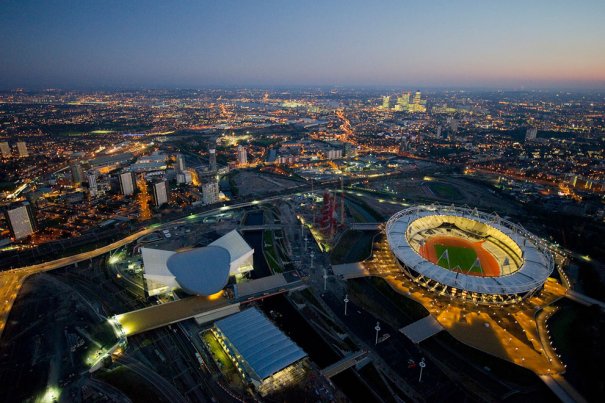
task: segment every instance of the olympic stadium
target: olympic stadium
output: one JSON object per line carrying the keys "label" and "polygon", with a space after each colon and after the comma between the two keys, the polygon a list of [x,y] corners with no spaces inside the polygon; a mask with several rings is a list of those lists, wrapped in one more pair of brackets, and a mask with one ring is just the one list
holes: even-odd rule
{"label": "olympic stadium", "polygon": [[554,268],[554,261],[544,242],[520,226],[498,216],[466,208],[450,206],[421,205],[402,210],[391,217],[386,224],[386,233],[389,246],[404,274],[420,286],[434,293],[477,304],[510,304],[515,303],[540,291]]}

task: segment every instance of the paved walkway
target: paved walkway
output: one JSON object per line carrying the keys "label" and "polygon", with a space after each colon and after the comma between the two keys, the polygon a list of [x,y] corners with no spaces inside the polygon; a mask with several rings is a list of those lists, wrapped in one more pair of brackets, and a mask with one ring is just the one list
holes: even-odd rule
{"label": "paved walkway", "polygon": [[443,327],[439,323],[431,314],[409,325],[398,330],[408,337],[413,343],[417,344],[429,338],[443,330]]}

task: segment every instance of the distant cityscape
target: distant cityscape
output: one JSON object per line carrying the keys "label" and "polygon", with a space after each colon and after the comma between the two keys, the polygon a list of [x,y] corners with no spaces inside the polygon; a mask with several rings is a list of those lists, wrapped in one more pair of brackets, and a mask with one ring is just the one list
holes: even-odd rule
{"label": "distant cityscape", "polygon": [[603,219],[605,212],[600,201],[605,189],[605,159],[602,139],[605,105],[598,95],[548,92],[488,93],[449,91],[425,94],[409,91],[383,95],[352,90],[286,91],[233,90],[85,93],[52,90],[35,93],[19,91],[1,93],[2,124],[1,135],[3,203],[9,212],[23,201],[29,202],[28,219],[5,216],[4,246],[21,247],[82,235],[99,225],[113,225],[150,219],[152,215],[172,213],[256,193],[244,187],[240,196],[235,182],[241,169],[308,181],[342,177],[361,178],[390,169],[399,170],[420,161],[456,167],[460,174],[475,177],[490,177],[497,182],[493,185],[524,203],[538,202],[572,214],[590,214]]}
{"label": "distant cityscape", "polygon": [[0,393],[3,401],[357,401],[590,401],[602,391],[603,381],[589,363],[604,356],[601,347],[605,303],[604,244],[599,241],[605,229],[605,100],[599,92],[533,91],[485,91],[345,88],[239,89],[102,91],[16,90],[0,92],[1,207],[0,274],[2,297],[0,378],[8,381]]}
{"label": "distant cityscape", "polygon": [[476,403],[599,403],[605,395],[605,1],[328,1],[2,0],[0,8],[0,403]]}

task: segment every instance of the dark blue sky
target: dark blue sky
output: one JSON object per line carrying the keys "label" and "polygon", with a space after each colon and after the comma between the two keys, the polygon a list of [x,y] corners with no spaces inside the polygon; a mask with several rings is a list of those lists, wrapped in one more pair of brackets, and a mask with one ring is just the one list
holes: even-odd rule
{"label": "dark blue sky", "polygon": [[495,87],[499,88],[538,87],[605,88],[605,0],[552,0],[346,1],[193,0],[189,1],[82,0],[58,1],[5,0],[0,2],[0,88],[24,87],[29,88],[55,87],[72,88],[103,87],[197,87],[223,85],[315,85]]}

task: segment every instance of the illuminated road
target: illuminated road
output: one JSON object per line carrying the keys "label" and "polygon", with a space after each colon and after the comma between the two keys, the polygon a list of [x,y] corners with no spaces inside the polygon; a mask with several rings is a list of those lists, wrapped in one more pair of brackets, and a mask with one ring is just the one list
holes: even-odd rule
{"label": "illuminated road", "polygon": [[354,135],[351,124],[344,114],[344,111],[339,109],[340,110],[336,110],[335,114],[343,123],[340,127],[341,130],[343,130],[343,140],[345,141],[350,140],[348,139]]}
{"label": "illuminated road", "polygon": [[[220,207],[162,224],[156,224],[132,234],[120,240],[94,250],[43,263],[0,272],[0,339],[2,334],[14,302],[25,280],[31,275],[52,270],[86,261],[97,257],[131,243],[143,236],[170,226],[179,225],[194,222],[210,215],[230,210],[253,206],[260,204],[283,199],[295,195],[300,194],[301,190],[296,190],[291,193],[267,198]],[[322,192],[324,188],[317,188],[314,192]],[[331,182],[338,183],[336,179],[335,181],[326,181],[324,185]]]}
{"label": "illuminated road", "polygon": [[152,215],[152,212],[150,206],[151,197],[148,191],[148,186],[143,174],[137,178],[137,185],[139,192],[136,198],[140,211],[139,217],[139,221],[144,221],[150,219]]}

